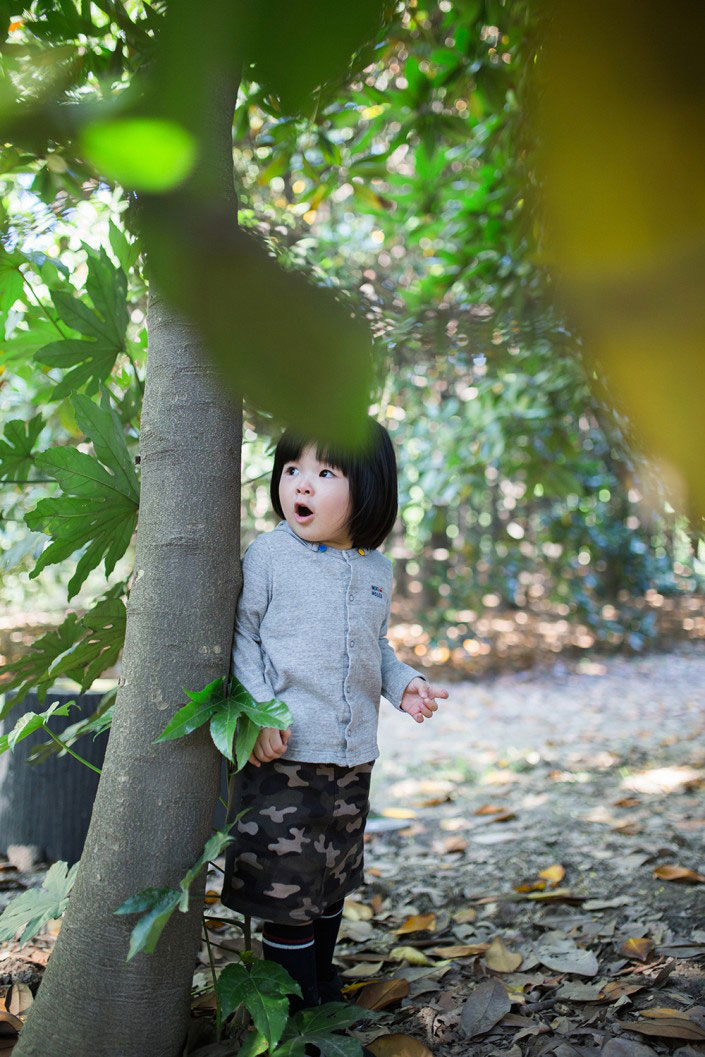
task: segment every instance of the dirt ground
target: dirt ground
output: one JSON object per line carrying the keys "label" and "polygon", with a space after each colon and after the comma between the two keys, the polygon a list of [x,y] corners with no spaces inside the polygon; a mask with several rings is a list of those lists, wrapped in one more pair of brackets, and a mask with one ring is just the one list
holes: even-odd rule
{"label": "dirt ground", "polygon": [[[705,645],[691,642],[666,653],[634,657],[591,658],[477,680],[444,683],[451,696],[433,719],[419,726],[383,703],[380,726],[380,758],[375,767],[366,851],[366,886],[347,902],[337,959],[353,998],[378,1009],[375,1020],[361,1023],[355,1033],[381,1057],[440,1057],[555,1054],[559,1057],[648,1057],[649,1053],[705,1054]],[[189,1052],[197,1054],[212,1007],[206,944],[194,980],[194,1028]],[[224,965],[240,943],[238,931],[212,923],[217,965]],[[12,943],[1,950],[6,984],[18,979],[23,954]],[[207,885],[216,899],[220,875],[211,869]],[[21,884],[37,883],[41,873],[15,874]],[[215,918],[229,915],[216,900],[208,910]],[[50,949],[49,937],[32,945],[29,953]],[[41,975],[41,956],[31,970]]]}

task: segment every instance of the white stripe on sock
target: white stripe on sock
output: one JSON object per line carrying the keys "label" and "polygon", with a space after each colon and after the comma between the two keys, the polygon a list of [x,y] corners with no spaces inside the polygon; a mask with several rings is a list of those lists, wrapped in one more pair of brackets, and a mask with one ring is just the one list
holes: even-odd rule
{"label": "white stripe on sock", "polygon": [[275,942],[267,938],[263,938],[262,943],[279,949],[288,950],[300,950],[315,946],[315,939],[305,943],[283,944]]}

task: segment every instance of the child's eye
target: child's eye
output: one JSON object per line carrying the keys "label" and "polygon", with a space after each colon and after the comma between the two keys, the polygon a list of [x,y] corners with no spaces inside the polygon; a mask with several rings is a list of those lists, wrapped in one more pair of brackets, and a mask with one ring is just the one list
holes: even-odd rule
{"label": "child's eye", "polygon": [[284,474],[290,474],[294,472],[296,472],[297,468],[293,466],[289,466],[284,468]]}
{"label": "child's eye", "polygon": [[321,471],[321,474],[325,473],[329,473],[333,476],[335,476],[332,470],[326,468]]}

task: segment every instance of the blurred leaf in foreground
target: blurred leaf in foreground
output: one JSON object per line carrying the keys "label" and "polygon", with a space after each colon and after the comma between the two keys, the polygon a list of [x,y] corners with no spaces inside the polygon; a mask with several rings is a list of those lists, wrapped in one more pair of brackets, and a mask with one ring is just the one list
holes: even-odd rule
{"label": "blurred leaf in foreground", "polygon": [[[622,0],[603,7],[573,2],[551,4],[543,28],[533,115],[539,151],[540,178],[545,190],[547,264],[552,267],[586,340],[587,351],[608,375],[613,395],[630,416],[643,443],[660,462],[677,503],[696,515],[705,515],[705,470],[698,444],[705,398],[705,374],[702,369],[705,338],[705,87],[705,7],[677,0],[665,17],[663,5],[649,0],[638,8]],[[668,26],[685,28],[689,44],[678,48],[667,33]]]}

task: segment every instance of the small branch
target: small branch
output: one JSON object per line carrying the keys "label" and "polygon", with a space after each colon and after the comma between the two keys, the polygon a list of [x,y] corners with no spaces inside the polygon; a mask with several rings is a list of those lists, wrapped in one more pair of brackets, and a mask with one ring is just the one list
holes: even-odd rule
{"label": "small branch", "polygon": [[221,1032],[221,1015],[220,1004],[217,993],[217,979],[210,938],[204,922],[204,934],[207,947],[213,983],[213,987],[216,1001],[216,1042],[220,1042]]}
{"label": "small branch", "polygon": [[63,332],[56,319],[51,316],[48,310],[43,304],[36,293],[29,279],[26,274],[22,272],[18,265],[15,269],[18,271],[36,303],[47,319],[57,330],[60,335],[64,340],[67,336]]}
{"label": "small branch", "polygon": [[138,373],[137,367],[135,362],[130,352],[126,349],[125,351],[134,372],[136,381],[141,392],[144,397],[144,383],[140,377]]}
{"label": "small branch", "polygon": [[65,743],[43,722],[42,727],[58,745],[76,759],[99,775],[102,775],[102,771],[76,753]]}

